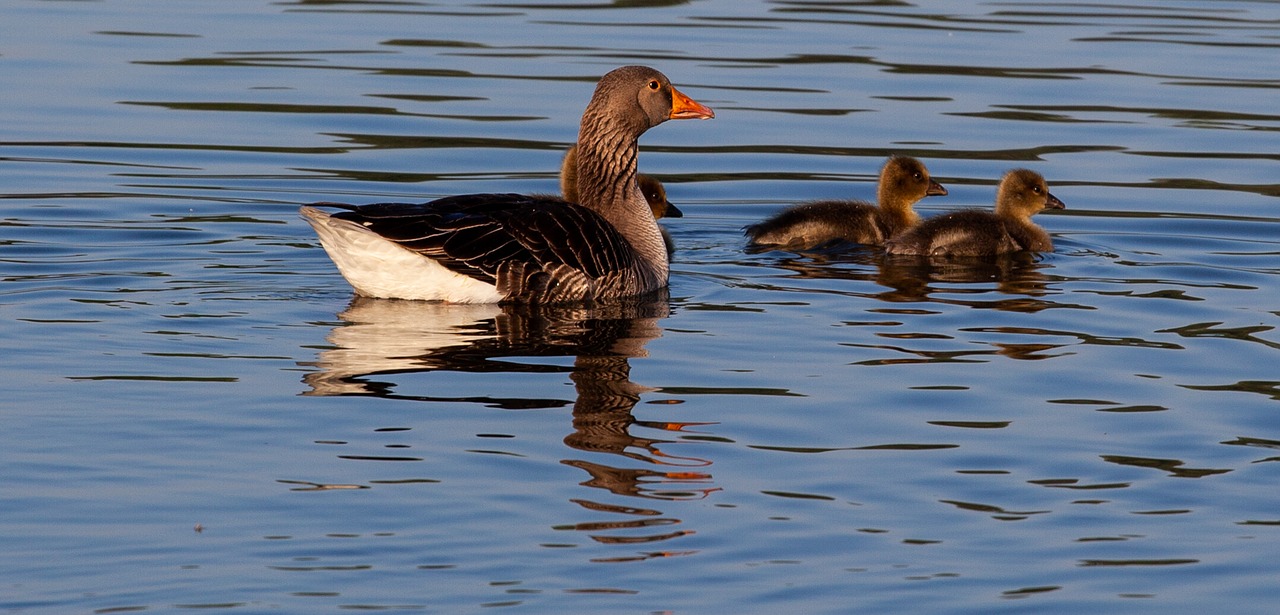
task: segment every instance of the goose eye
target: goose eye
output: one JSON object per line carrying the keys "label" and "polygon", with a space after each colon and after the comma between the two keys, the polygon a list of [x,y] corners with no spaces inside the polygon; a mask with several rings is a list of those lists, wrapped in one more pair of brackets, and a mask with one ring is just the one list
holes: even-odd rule
{"label": "goose eye", "polygon": [[648,84],[648,88],[652,90],[658,90],[660,86],[659,82],[656,80],[651,80]]}

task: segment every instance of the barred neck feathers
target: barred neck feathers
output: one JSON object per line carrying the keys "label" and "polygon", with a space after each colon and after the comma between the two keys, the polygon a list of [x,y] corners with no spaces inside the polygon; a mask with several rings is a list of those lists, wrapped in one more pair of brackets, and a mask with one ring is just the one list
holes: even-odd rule
{"label": "barred neck feathers", "polygon": [[668,272],[666,250],[660,231],[647,202],[636,181],[638,147],[637,138],[650,126],[634,121],[637,116],[608,112],[617,101],[597,92],[583,116],[578,139],[576,177],[578,203],[597,212],[614,226],[631,244],[652,276],[665,280]]}

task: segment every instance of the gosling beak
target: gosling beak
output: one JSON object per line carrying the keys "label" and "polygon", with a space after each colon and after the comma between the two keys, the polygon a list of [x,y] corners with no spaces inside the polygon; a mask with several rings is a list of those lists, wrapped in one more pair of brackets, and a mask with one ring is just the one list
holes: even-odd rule
{"label": "gosling beak", "polygon": [[711,119],[715,117],[713,110],[693,100],[676,89],[672,86],[672,108],[668,119]]}
{"label": "gosling beak", "polygon": [[1059,199],[1051,193],[1049,193],[1047,199],[1045,207],[1047,209],[1065,209],[1065,204]]}
{"label": "gosling beak", "polygon": [[925,194],[927,196],[945,196],[949,194],[946,188],[934,180],[931,180]]}
{"label": "gosling beak", "polygon": [[684,216],[683,212],[674,205],[668,201],[666,201],[665,208],[664,217],[673,218],[681,218]]}

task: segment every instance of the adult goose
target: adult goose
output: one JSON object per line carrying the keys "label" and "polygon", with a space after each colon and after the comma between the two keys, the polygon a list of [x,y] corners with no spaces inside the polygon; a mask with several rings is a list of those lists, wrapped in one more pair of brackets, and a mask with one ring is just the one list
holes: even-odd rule
{"label": "adult goose", "polygon": [[[683,217],[683,212],[668,200],[664,185],[657,178],[641,173],[637,173],[636,180],[655,218],[660,219],[665,217],[674,218]],[[562,197],[568,201],[578,203],[577,188],[577,165],[576,144],[567,150],[563,159],[559,178]],[[674,241],[664,227],[659,226],[668,258],[674,253]]]}
{"label": "adult goose", "polygon": [[1054,246],[1048,233],[1031,221],[1031,216],[1046,209],[1065,209],[1064,203],[1049,192],[1047,183],[1039,173],[1025,169],[1014,169],[1005,174],[998,186],[994,213],[972,209],[956,211],[930,218],[887,244],[886,251],[891,254],[939,256],[985,256],[1020,251],[1052,252]]}
{"label": "adult goose", "polygon": [[847,242],[879,246],[918,223],[920,219],[912,206],[926,196],[947,195],[946,189],[931,178],[924,164],[917,159],[906,156],[893,156],[882,166],[877,191],[877,205],[862,200],[824,200],[802,203],[786,209],[763,221],[743,228],[751,246],[796,250],[812,249],[837,242]]}
{"label": "adult goose", "polygon": [[668,261],[657,224],[636,181],[637,139],[647,130],[669,119],[711,119],[715,112],[679,92],[661,72],[644,66],[627,66],[611,71],[600,80],[583,114],[578,137],[577,186],[580,205],[547,196],[507,194],[476,194],[448,197],[421,204],[381,203],[358,206],[329,203],[314,204],[343,210],[332,214],[313,206],[302,207],[302,214],[319,235],[321,244],[358,294],[374,297],[473,303],[552,303],[605,300],[643,294],[667,286]]}

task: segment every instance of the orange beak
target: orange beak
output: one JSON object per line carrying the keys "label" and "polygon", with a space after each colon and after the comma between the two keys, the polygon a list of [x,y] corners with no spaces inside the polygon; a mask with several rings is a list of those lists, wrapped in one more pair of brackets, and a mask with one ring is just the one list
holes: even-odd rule
{"label": "orange beak", "polygon": [[672,108],[668,119],[711,119],[715,117],[713,110],[693,100],[676,89],[672,86]]}

